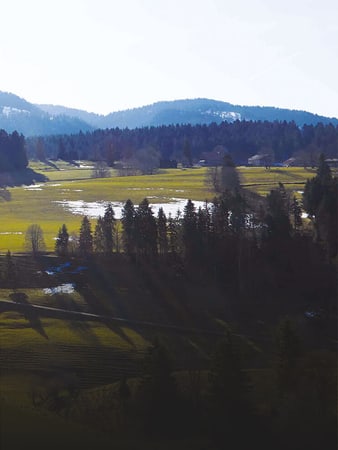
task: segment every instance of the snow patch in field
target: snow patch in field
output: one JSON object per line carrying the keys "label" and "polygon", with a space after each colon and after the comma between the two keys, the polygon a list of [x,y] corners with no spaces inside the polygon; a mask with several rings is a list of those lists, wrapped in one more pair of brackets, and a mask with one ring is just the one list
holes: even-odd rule
{"label": "snow patch in field", "polygon": [[45,294],[52,295],[64,293],[66,294],[70,294],[74,292],[75,288],[73,283],[66,283],[50,288],[44,288],[43,291]]}
{"label": "snow patch in field", "polygon": [[[100,216],[103,216],[106,208],[109,202],[102,201],[92,202],[86,202],[81,200],[71,201],[64,200],[62,201],[54,201],[73,214],[81,215],[85,215],[92,219],[96,219]],[[183,212],[188,200],[179,198],[170,198],[167,202],[159,203],[149,203],[155,216],[157,215],[160,208],[162,207],[166,215],[176,216],[178,211]],[[122,218],[122,210],[125,203],[121,202],[111,202],[113,208],[116,220]],[[197,212],[199,207],[205,207],[205,201],[193,201],[195,207]],[[134,208],[138,208],[136,204]]]}
{"label": "snow patch in field", "polygon": [[36,191],[41,191],[42,189],[42,185],[40,184],[36,184],[34,185],[25,186],[24,188],[25,190]]}
{"label": "snow patch in field", "polygon": [[0,232],[0,235],[21,235],[24,233],[20,232]]}

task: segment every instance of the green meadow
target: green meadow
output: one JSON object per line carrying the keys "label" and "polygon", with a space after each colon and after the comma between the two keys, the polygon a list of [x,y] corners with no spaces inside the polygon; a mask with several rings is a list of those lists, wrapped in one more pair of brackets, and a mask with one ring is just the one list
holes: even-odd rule
{"label": "green meadow", "polygon": [[72,418],[76,419],[71,422],[45,407],[39,408],[33,406],[32,397],[35,390],[46,389],[51,384],[70,379],[79,384],[83,393],[90,392],[92,386],[109,384],[115,379],[122,376],[125,370],[132,371],[133,361],[144,348],[147,343],[135,330],[125,327],[114,330],[99,322],[55,319],[51,317],[31,317],[12,310],[0,314],[1,340],[1,369],[0,378],[1,448],[21,449],[23,444],[29,448],[59,448],[72,442],[78,448],[93,448],[97,445],[101,448],[108,448],[110,441],[106,436],[76,423],[77,414],[72,412]]}
{"label": "green meadow", "polygon": [[[1,216],[0,227],[0,253],[6,252],[9,248],[12,252],[20,252],[25,251],[25,231],[30,224],[35,223],[40,225],[44,233],[47,250],[51,252],[54,248],[54,240],[61,225],[66,222],[69,232],[78,232],[82,216],[73,214],[65,209],[61,202],[68,201],[81,201],[88,202],[101,201],[124,202],[129,198],[137,205],[145,196],[153,203],[169,202],[173,198],[199,200],[211,200],[216,195],[206,183],[207,168],[173,169],[161,170],[159,174],[139,176],[130,176],[118,177],[113,170],[110,178],[95,179],[91,178],[90,162],[84,163],[84,168],[73,166],[64,162],[56,162],[53,167],[40,163],[32,163],[31,168],[47,176],[50,181],[30,186],[21,186],[8,189],[11,196],[10,201],[2,201],[0,205]],[[300,168],[273,168],[269,170],[258,167],[239,167],[238,169],[243,187],[264,196],[280,182],[284,183],[286,188],[294,192],[299,196],[306,180],[314,175],[316,171]]]}

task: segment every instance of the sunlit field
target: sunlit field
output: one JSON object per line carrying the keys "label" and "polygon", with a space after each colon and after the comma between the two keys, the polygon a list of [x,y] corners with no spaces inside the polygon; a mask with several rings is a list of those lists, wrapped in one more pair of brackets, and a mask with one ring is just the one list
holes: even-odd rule
{"label": "sunlit field", "polygon": [[[46,175],[50,181],[30,186],[15,187],[9,189],[11,197],[10,201],[2,201],[0,205],[1,216],[0,227],[0,252],[5,252],[9,249],[13,252],[20,252],[25,251],[25,232],[28,226],[33,223],[39,224],[43,230],[47,251],[53,250],[56,235],[60,226],[65,223],[70,232],[78,232],[82,216],[74,214],[62,206],[62,202],[73,201],[92,202],[96,201],[109,202],[125,202],[129,197],[136,205],[143,199],[147,197],[151,203],[166,203],[173,199],[191,199],[197,201],[212,200],[215,194],[206,182],[207,168],[171,169],[162,170],[157,174],[151,175],[118,177],[113,170],[111,178],[92,179],[91,175],[90,162],[84,162],[78,168],[67,163],[57,161],[54,167],[41,163],[32,163],[31,168]],[[281,182],[300,197],[306,179],[314,176],[315,171],[301,168],[273,168],[269,170],[258,167],[238,167],[242,186],[264,196]]]}

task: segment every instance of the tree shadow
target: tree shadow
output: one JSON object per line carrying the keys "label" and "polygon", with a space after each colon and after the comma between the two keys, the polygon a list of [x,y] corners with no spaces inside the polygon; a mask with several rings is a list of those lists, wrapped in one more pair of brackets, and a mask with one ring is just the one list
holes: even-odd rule
{"label": "tree shadow", "polygon": [[94,312],[99,315],[105,316],[105,318],[100,319],[100,322],[106,325],[110,330],[118,335],[122,339],[130,345],[130,346],[135,347],[134,343],[124,332],[119,325],[115,324],[112,316],[112,320],[108,317],[111,313],[99,300],[91,288],[87,285],[78,285],[77,290],[83,297],[91,312]]}
{"label": "tree shadow", "polygon": [[134,348],[136,347],[134,343],[129,337],[123,330],[120,326],[116,325],[113,321],[108,318],[107,319],[103,319],[102,322],[105,325],[113,332],[118,335],[121,339],[128,343],[128,344]]}
{"label": "tree shadow", "polygon": [[69,328],[74,332],[80,335],[84,340],[88,342],[92,345],[95,346],[99,344],[99,340],[95,334],[92,331],[91,327],[87,322],[88,319],[82,319],[82,318],[78,320],[67,320]]}
{"label": "tree shadow", "polygon": [[49,339],[48,336],[43,327],[41,321],[37,312],[31,305],[28,301],[28,296],[24,293],[16,292],[9,295],[10,299],[14,301],[18,305],[20,310],[22,310],[25,319],[28,320],[30,327],[40,334],[40,335],[46,339]]}
{"label": "tree shadow", "polygon": [[1,200],[6,201],[10,201],[11,199],[11,195],[10,190],[9,192],[6,188],[0,187],[0,202]]}

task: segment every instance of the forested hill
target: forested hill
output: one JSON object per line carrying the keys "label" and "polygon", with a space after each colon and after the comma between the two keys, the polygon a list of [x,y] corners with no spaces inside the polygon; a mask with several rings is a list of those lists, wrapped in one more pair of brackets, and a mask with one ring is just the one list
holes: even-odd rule
{"label": "forested hill", "polygon": [[306,124],[316,124],[320,122],[324,124],[332,123],[338,126],[338,119],[325,117],[303,111],[276,108],[272,107],[248,106],[244,106],[234,105],[230,103],[208,99],[188,99],[186,100],[164,101],[141,107],[117,112],[113,112],[105,116],[89,113],[79,110],[71,109],[60,106],[46,105],[38,105],[41,109],[56,117],[61,114],[78,118],[87,122],[95,128],[133,128],[151,126],[156,126],[178,124],[209,124],[213,122],[220,123],[223,121],[233,122],[236,120],[259,121],[293,121],[299,126]]}
{"label": "forested hill", "polygon": [[19,135],[15,130],[13,133],[9,134],[5,131],[0,129],[0,172],[9,172],[17,170],[25,169],[28,165],[28,161],[25,148],[25,140],[23,135]]}
{"label": "forested hill", "polygon": [[53,116],[44,111],[37,106],[13,94],[0,91],[0,129],[4,129],[9,133],[16,131],[27,136],[42,135],[61,134],[76,133],[80,131],[87,131],[92,129],[91,125],[76,117],[71,117],[64,115]]}

